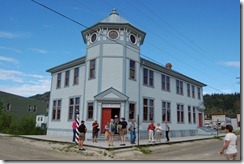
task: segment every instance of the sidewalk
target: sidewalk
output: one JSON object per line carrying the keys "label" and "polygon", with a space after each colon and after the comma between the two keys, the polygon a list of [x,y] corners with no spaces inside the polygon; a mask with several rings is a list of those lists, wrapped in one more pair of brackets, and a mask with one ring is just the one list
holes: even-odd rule
{"label": "sidewalk", "polygon": [[[196,140],[201,140],[210,139],[217,135],[199,135],[197,136],[192,136],[180,137],[176,137],[170,138],[170,142],[166,142],[166,140],[164,137],[161,141],[163,142],[159,143],[155,142],[156,143],[149,143],[147,139],[142,139],[139,141],[139,145],[142,146],[149,146],[158,145],[169,144],[185,142],[190,142]],[[120,146],[120,144],[121,142],[117,140],[117,136],[115,137],[114,146],[109,146],[107,145],[109,144],[104,141],[98,141],[96,144],[94,141],[94,144],[91,140],[87,140],[84,142],[84,146],[98,148],[110,150],[108,149],[115,149],[128,148],[136,146],[138,146],[138,142],[136,139],[136,144],[130,144],[129,140],[128,138],[125,146]],[[38,135],[21,135],[20,137],[31,139],[46,141],[56,142],[67,143],[73,143],[72,140],[72,136],[70,137],[56,136]],[[220,134],[218,136],[222,137],[226,134]]]}

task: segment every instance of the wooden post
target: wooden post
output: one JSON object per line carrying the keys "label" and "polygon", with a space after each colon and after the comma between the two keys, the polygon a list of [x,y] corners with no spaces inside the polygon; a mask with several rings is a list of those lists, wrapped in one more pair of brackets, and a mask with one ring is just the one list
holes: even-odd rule
{"label": "wooden post", "polygon": [[137,119],[137,123],[138,135],[137,133],[138,138],[137,136],[138,145],[139,147],[139,136],[140,138],[139,134],[140,136],[139,129],[140,131],[139,126],[139,121],[140,123],[139,115],[138,115]]}

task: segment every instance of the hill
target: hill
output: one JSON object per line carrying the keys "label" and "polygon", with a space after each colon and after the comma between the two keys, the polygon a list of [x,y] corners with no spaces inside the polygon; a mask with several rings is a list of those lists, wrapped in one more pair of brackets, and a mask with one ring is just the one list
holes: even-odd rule
{"label": "hill", "polygon": [[[235,118],[237,113],[240,113],[240,93],[235,93],[233,94],[207,94],[203,96],[204,102],[205,108],[206,106],[205,115],[208,117],[206,118],[211,118],[211,115],[214,114],[226,114],[226,116],[231,118]],[[50,92],[46,92],[43,94],[39,94],[29,97],[30,98],[49,103]]]}
{"label": "hill", "polygon": [[49,104],[50,95],[50,91],[44,93],[43,94],[39,94],[29,97],[30,98],[41,101],[45,102]]}
{"label": "hill", "polygon": [[240,113],[241,106],[240,101],[240,93],[235,93],[233,94],[213,94],[211,95],[207,94],[203,96],[204,98],[204,104],[206,108],[205,112],[205,116],[206,114],[207,118],[211,118],[211,115],[214,114],[224,114],[228,117],[232,118],[236,118],[236,114],[239,113]]}

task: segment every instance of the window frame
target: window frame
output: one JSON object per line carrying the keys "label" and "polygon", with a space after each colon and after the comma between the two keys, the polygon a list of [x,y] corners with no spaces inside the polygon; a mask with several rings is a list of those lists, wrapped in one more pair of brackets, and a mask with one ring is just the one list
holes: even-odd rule
{"label": "window frame", "polygon": [[96,59],[92,59],[91,61],[90,59],[89,72],[89,79],[95,79],[96,77]]}
{"label": "window frame", "polygon": [[162,115],[161,119],[162,117],[162,122],[168,121],[166,122],[171,122],[171,103],[168,101],[164,101],[163,99],[162,104]]}
{"label": "window frame", "polygon": [[74,68],[74,72],[73,85],[78,85],[79,83],[79,67],[75,67],[77,68]]}
{"label": "window frame", "polygon": [[57,78],[56,89],[57,89],[61,88],[61,84],[62,76],[62,72],[61,72],[57,74]]}
{"label": "window frame", "polygon": [[137,61],[131,60],[129,62],[129,79],[132,80],[136,80],[136,62]]}

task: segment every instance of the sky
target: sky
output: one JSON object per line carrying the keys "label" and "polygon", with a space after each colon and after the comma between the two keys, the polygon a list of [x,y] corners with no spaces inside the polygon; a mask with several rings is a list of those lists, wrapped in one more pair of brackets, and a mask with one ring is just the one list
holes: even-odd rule
{"label": "sky", "polygon": [[145,41],[141,47],[141,57],[151,60],[163,66],[167,63],[172,63],[172,69],[207,85],[203,90],[203,94],[210,94],[217,93],[221,94],[240,93],[240,74],[241,64],[240,59],[241,55],[240,48],[240,1],[236,0],[127,0],[34,0],[80,23],[75,23],[40,5],[30,0],[0,0],[0,91],[6,92],[26,97],[50,91],[51,81],[51,74],[45,71],[51,68],[86,55],[86,46],[81,35],[81,31],[108,17],[112,10],[115,8],[121,17],[122,17],[138,28],[146,33]]}

